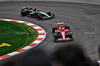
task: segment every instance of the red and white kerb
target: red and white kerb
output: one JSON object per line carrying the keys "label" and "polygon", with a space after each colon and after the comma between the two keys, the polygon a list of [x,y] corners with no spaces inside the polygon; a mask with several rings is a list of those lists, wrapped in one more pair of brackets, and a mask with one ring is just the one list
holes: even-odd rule
{"label": "red and white kerb", "polygon": [[9,21],[13,22],[22,23],[28,25],[32,27],[38,31],[38,38],[33,42],[27,46],[21,49],[11,53],[1,56],[0,55],[0,60],[14,55],[21,53],[34,47],[40,43],[45,39],[46,35],[46,33],[44,29],[39,26],[32,23],[31,23],[24,21],[17,20],[9,19],[0,19],[0,20],[5,21]]}

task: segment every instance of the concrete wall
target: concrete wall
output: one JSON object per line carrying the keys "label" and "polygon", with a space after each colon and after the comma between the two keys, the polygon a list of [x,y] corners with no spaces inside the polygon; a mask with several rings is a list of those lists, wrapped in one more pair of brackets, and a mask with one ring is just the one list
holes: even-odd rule
{"label": "concrete wall", "polygon": [[95,3],[100,3],[100,0],[0,0],[1,1],[57,1],[70,2],[82,2]]}

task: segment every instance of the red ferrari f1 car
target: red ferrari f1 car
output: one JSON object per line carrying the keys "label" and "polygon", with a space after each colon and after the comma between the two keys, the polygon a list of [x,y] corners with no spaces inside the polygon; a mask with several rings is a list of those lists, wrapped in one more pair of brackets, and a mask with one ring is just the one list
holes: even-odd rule
{"label": "red ferrari f1 car", "polygon": [[54,41],[60,41],[73,40],[73,34],[74,33],[70,32],[70,27],[66,25],[67,24],[63,22],[61,23],[56,23],[54,28],[53,26],[52,29],[52,33],[54,33]]}

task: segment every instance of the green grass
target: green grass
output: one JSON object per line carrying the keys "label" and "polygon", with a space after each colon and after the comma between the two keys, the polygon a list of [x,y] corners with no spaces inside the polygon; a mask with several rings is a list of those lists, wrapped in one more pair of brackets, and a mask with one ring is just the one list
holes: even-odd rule
{"label": "green grass", "polygon": [[12,45],[10,46],[6,46],[0,47],[0,56],[13,52],[18,50],[28,45],[34,41],[38,36],[38,32],[33,28],[27,25],[19,23],[6,21],[0,21],[0,44],[5,43]]}

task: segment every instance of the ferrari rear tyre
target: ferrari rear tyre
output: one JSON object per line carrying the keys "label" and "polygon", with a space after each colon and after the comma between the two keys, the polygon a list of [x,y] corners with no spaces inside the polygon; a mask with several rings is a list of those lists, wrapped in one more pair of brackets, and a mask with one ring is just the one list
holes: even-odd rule
{"label": "ferrari rear tyre", "polygon": [[52,33],[55,33],[55,30],[59,29],[57,28],[59,27],[52,27]]}
{"label": "ferrari rear tyre", "polygon": [[70,32],[70,27],[68,26],[64,26],[65,29],[69,29]]}

